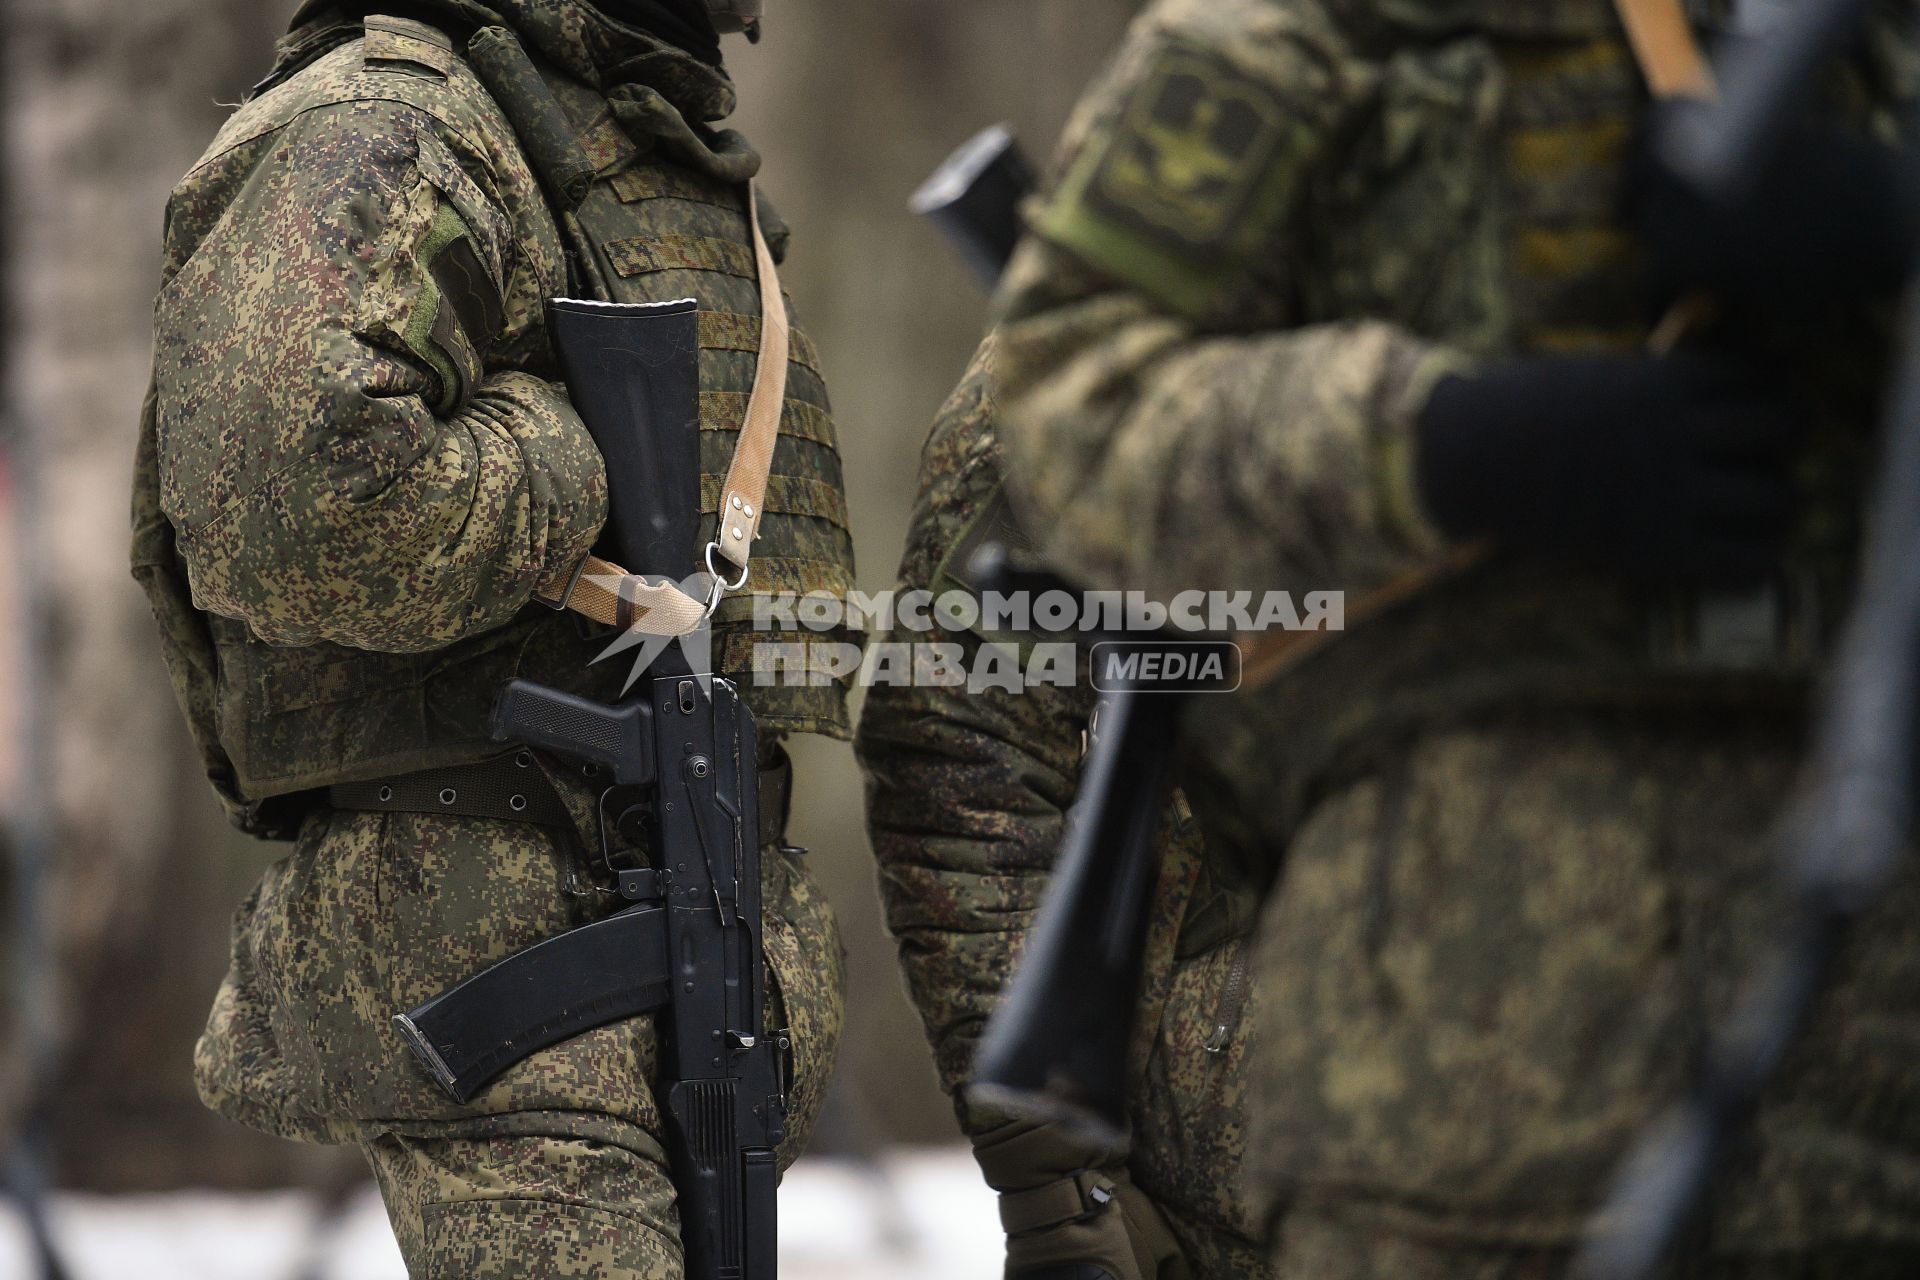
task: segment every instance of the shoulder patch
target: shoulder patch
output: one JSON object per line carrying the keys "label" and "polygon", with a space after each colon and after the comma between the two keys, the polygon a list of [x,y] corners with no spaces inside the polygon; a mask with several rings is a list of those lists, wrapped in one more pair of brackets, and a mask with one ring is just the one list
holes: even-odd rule
{"label": "shoulder patch", "polygon": [[520,148],[505,115],[471,71],[458,59],[448,62],[453,71],[444,77],[427,74],[393,74],[387,67],[369,66],[361,40],[351,40],[333,48],[269,90],[249,100],[227,120],[188,175],[215,162],[226,153],[284,127],[304,113],[331,107],[374,106],[395,111],[413,110],[431,118],[453,134],[469,153],[492,156],[516,153]]}
{"label": "shoulder patch", "polygon": [[1286,208],[1316,148],[1317,128],[1278,85],[1246,72],[1217,50],[1170,43],[1147,67],[1104,132],[1095,132],[1041,215],[1040,231],[1096,265],[1134,283],[1186,312],[1201,311],[1232,271],[1259,251]]}

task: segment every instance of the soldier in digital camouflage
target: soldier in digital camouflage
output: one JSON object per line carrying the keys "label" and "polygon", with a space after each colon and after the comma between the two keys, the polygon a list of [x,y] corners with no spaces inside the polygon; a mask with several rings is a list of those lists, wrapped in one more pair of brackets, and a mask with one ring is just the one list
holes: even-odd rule
{"label": "soldier in digital camouflage", "polygon": [[[869,821],[889,927],[898,943],[910,995],[922,1016],[938,1068],[988,1182],[999,1192],[1009,1278],[1075,1275],[1070,1266],[1094,1266],[1115,1280],[1264,1276],[1259,1217],[1243,1179],[1246,1045],[1260,1000],[1246,979],[1256,895],[1242,870],[1205,845],[1184,796],[1176,795],[1161,819],[1161,863],[1129,1089],[1130,1141],[1123,1150],[1087,1143],[1056,1125],[1034,1125],[969,1104],[964,1093],[982,1028],[1015,966],[1061,841],[1065,811],[1074,797],[1094,696],[1083,663],[1071,688],[1043,683],[1018,691],[949,685],[876,683],[867,694],[856,743],[868,778]],[[995,343],[989,338],[939,417],[923,451],[920,486],[898,579],[901,591],[972,592],[968,558],[984,542],[1022,543],[1008,512],[994,403]],[[951,629],[936,620],[931,632],[876,637],[959,645],[967,670],[985,645],[1021,648],[1059,637]]]}
{"label": "soldier in digital camouflage", "polygon": [[[608,1025],[534,1055],[461,1106],[411,1056],[389,1020],[492,963],[620,905],[598,845],[596,792],[574,764],[489,741],[486,715],[501,683],[517,675],[603,702],[619,697],[626,662],[592,663],[609,636],[556,608],[607,517],[602,460],[559,384],[544,307],[556,295],[624,302],[698,298],[702,508],[713,511],[754,376],[762,322],[746,195],[760,159],[743,137],[715,125],[735,105],[718,33],[757,27],[758,4],[734,0],[426,0],[392,11],[313,0],[301,9],[273,67],[172,194],[135,488],[133,566],[153,605],[176,690],[215,790],[242,828],[292,844],[236,915],[231,960],[194,1063],[202,1097],[224,1115],[286,1138],[357,1144],[376,1173],[411,1274],[420,1277],[680,1277],[681,1252],[655,1082],[658,1038],[651,1018]],[[829,679],[754,688],[754,593],[847,590],[853,577],[840,463],[816,350],[796,329],[752,578],[715,616],[713,669],[740,684],[759,721],[768,1026],[792,1028],[795,1060],[782,1165],[799,1151],[816,1116],[842,1023],[842,960],[830,911],[782,834],[789,769],[778,742],[792,732],[848,736],[844,686]],[[777,256],[788,237],[764,201],[760,217]]]}
{"label": "soldier in digital camouflage", "polygon": [[[1689,214],[1635,165],[1650,92],[1618,14],[1603,0],[1155,0],[1079,112],[1000,295],[995,385],[1014,515],[1058,570],[1093,588],[1345,591],[1350,627],[1277,662],[1259,689],[1199,700],[1179,768],[1210,855],[1275,872],[1253,973],[1261,1008],[1250,1071],[1249,1169],[1266,1204],[1273,1274],[1288,1280],[1485,1280],[1562,1275],[1612,1169],[1636,1129],[1689,1079],[1694,1049],[1781,907],[1766,831],[1793,779],[1812,691],[1854,577],[1862,482],[1900,271],[1872,254],[1911,235],[1891,169],[1920,71],[1911,3],[1884,3],[1826,74],[1787,182],[1757,174],[1785,254],[1741,261],[1736,237],[1643,235]],[[1920,1272],[1920,894],[1910,873],[1861,926],[1674,1273],[1718,1277],[1892,1277]],[[1663,357],[1648,350],[1663,302],[1693,283],[1720,287],[1720,319]],[[1691,4],[1678,27],[1716,35],[1727,6]]]}

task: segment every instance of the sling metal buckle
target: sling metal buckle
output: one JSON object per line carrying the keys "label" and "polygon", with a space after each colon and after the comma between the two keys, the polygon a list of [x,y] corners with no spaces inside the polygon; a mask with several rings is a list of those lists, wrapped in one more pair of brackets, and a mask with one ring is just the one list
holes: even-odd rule
{"label": "sling metal buckle", "polygon": [[715,585],[707,606],[708,617],[712,615],[723,595],[743,588],[747,581],[750,571],[748,567],[740,567],[738,576],[729,583],[715,565],[715,553],[719,552],[724,556],[718,541],[709,541],[704,552],[705,566]]}

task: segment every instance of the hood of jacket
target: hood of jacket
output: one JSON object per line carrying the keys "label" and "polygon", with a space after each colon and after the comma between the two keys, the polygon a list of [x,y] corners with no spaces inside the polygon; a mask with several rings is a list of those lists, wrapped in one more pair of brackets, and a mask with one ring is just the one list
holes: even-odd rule
{"label": "hood of jacket", "polygon": [[399,0],[387,7],[374,0],[348,6],[339,0],[307,0],[297,11],[277,53],[282,61],[322,31],[362,13],[388,12],[440,25],[459,43],[482,26],[510,27],[535,57],[545,60],[571,76],[607,93],[626,85],[653,89],[689,121],[712,122],[731,114],[737,101],[734,87],[723,66],[709,64],[645,29],[614,19],[584,0]]}

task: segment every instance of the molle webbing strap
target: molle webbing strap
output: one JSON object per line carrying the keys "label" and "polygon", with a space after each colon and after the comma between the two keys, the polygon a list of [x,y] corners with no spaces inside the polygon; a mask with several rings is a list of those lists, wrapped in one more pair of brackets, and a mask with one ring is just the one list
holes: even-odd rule
{"label": "molle webbing strap", "polygon": [[[836,446],[837,436],[831,416],[818,405],[790,398],[786,403],[780,432],[785,437],[831,447]],[[702,392],[699,399],[700,429],[704,432],[733,432],[738,430],[743,420],[748,397],[744,393],[726,392]]]}
{"label": "molle webbing strap", "polygon": [[633,203],[654,198],[671,198],[723,208],[733,212],[744,214],[736,187],[725,186],[717,187],[702,175],[667,166],[636,166],[619,171],[608,178],[611,189],[622,203]]}
{"label": "molle webbing strap", "polygon": [[602,110],[590,125],[580,132],[579,143],[582,153],[593,166],[596,174],[601,174],[637,156],[641,150],[616,121],[609,110]]}
{"label": "molle webbing strap", "polygon": [[[771,513],[806,517],[823,520],[842,529],[851,529],[844,495],[837,486],[800,476],[781,476],[770,479],[763,495],[764,510]],[[719,476],[702,476],[699,509],[702,514],[709,514],[723,509],[723,481]]]}
{"label": "molle webbing strap", "polygon": [[[754,352],[760,351],[762,323],[758,317],[726,312],[703,311],[699,312],[699,341],[703,349]],[[816,376],[822,372],[819,354],[809,337],[803,333],[790,333],[789,359]]]}
{"label": "molle webbing strap", "polygon": [[[776,268],[762,232],[755,195],[749,183],[746,200],[759,281],[761,338],[755,376],[729,470],[712,504],[718,513],[712,546],[739,571],[733,584],[746,584],[751,544],[758,532],[784,403],[790,344],[788,320]],[[710,604],[694,598],[672,582],[650,582],[591,555],[578,567],[562,605],[602,625],[654,635],[683,635],[698,629],[711,614]]]}
{"label": "molle webbing strap", "polygon": [[745,279],[756,279],[757,269],[752,249],[732,241],[700,236],[670,234],[651,238],[632,238],[613,241],[606,245],[606,254],[616,273],[624,278],[671,270],[715,271]]}

